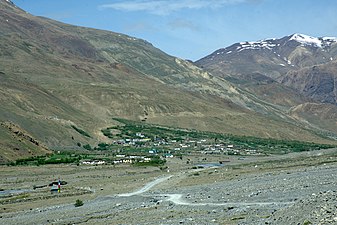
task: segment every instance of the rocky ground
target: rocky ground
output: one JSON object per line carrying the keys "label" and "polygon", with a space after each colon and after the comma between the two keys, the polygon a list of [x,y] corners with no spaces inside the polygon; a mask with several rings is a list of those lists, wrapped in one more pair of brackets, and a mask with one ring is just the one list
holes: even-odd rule
{"label": "rocky ground", "polygon": [[[117,168],[109,167],[61,169],[69,179],[73,177],[81,177],[80,181],[89,183],[96,178],[94,174],[102,176],[92,188],[93,192],[74,196],[62,196],[61,192],[56,198],[49,200],[30,200],[14,203],[3,202],[1,214],[1,224],[297,224],[303,225],[314,224],[337,224],[337,149],[325,151],[295,154],[277,157],[251,158],[241,161],[232,159],[230,163],[222,167],[193,169],[177,159],[169,161],[170,172],[161,171],[156,168]],[[83,199],[84,203],[82,207],[74,207],[75,198]],[[74,187],[70,181],[69,189]],[[114,179],[109,178],[106,174],[110,174]],[[8,185],[9,177],[5,177]],[[197,157],[192,160],[197,162]],[[74,183],[79,182],[74,178]]]}

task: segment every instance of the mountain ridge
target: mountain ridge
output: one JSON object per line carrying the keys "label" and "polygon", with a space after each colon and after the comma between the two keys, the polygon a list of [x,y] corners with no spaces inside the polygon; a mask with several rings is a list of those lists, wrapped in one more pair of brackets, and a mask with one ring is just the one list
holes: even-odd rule
{"label": "mountain ridge", "polygon": [[[220,70],[219,67],[217,72],[223,76],[244,75],[252,72],[257,72],[272,78],[276,79],[286,72],[291,70],[328,62],[336,59],[337,53],[337,38],[314,38],[307,35],[299,34],[294,34],[277,39],[275,38],[252,42],[239,42],[225,48],[222,48],[201,59],[196,61],[196,65],[206,68],[210,71],[214,71],[216,69],[214,64],[219,64],[226,70]],[[245,64],[245,67],[244,67],[239,64]],[[276,71],[274,74],[272,70]]]}
{"label": "mountain ridge", "polygon": [[[0,69],[0,91],[3,104],[0,110],[0,121],[9,121],[18,125],[52,149],[64,146],[76,147],[78,142],[96,144],[106,140],[101,133],[101,129],[119,124],[111,118],[122,118],[178,127],[241,135],[252,135],[267,137],[323,142],[332,142],[306,127],[301,122],[286,114],[284,107],[259,97],[225,79],[200,68],[192,63],[166,54],[146,41],[117,33],[70,25],[31,15],[9,3],[1,0],[0,20],[7,22],[0,25],[2,36],[0,43],[1,54]],[[79,134],[72,126],[85,131],[90,137]]]}
{"label": "mountain ridge", "polygon": [[[222,48],[203,58],[194,63],[199,66],[214,74],[221,77],[225,77],[230,79],[240,77],[241,80],[245,80],[250,82],[257,81],[262,78],[266,81],[270,78],[274,81],[285,84],[287,87],[296,88],[296,84],[292,86],[291,82],[295,82],[295,79],[290,82],[281,82],[287,79],[290,80],[291,75],[297,71],[320,67],[320,65],[328,65],[337,60],[337,38],[333,37],[323,37],[317,38],[302,34],[297,33],[277,39],[267,39],[255,42],[242,42],[234,44],[226,48]],[[308,97],[312,97],[304,91],[299,92]],[[335,104],[335,100],[325,101]],[[254,74],[259,76],[252,76]],[[316,100],[321,98],[315,98]]]}
{"label": "mountain ridge", "polygon": [[[261,99],[265,99],[268,102],[280,104],[287,110],[290,110],[298,105],[322,103],[322,107],[327,109],[331,106],[323,106],[325,104],[333,104],[332,107],[336,107],[337,97],[335,86],[336,86],[337,38],[331,37],[323,37],[317,38],[302,34],[295,33],[278,39],[274,38],[253,42],[242,42],[236,43],[226,48],[222,48],[203,58],[195,62],[195,64],[216,76],[222,77],[236,86],[248,91]],[[330,131],[337,132],[334,127],[328,126]],[[311,119],[312,124],[317,124],[315,119]],[[328,127],[322,124],[321,129]],[[297,115],[296,118],[302,120]],[[309,123],[306,119],[302,118],[305,121]],[[315,115],[315,109],[312,113]]]}

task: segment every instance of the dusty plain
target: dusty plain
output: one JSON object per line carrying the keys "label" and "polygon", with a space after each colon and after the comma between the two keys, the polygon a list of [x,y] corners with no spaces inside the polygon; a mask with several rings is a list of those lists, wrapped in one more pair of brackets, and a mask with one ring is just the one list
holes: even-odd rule
{"label": "dusty plain", "polygon": [[[2,166],[0,172],[1,183],[0,210],[0,224],[141,224],[304,224],[337,224],[337,149],[326,150],[259,157],[251,157],[216,155],[202,155],[197,154],[179,158],[169,158],[166,164],[168,168],[163,170],[157,167],[137,167],[129,165],[105,165],[99,166],[69,165],[21,166],[12,167]],[[42,186],[53,181],[57,181],[59,177],[68,183],[61,186],[61,192],[52,194],[49,186],[33,189],[33,187]],[[208,167],[219,162],[219,160],[229,161],[218,167]],[[83,206],[75,207],[74,203],[78,199],[84,202]],[[26,190],[22,194],[19,190]]]}

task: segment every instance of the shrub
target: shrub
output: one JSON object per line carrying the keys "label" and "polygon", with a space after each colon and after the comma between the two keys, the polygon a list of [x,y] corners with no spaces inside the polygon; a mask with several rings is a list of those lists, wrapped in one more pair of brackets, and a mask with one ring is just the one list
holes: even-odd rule
{"label": "shrub", "polygon": [[78,199],[77,199],[74,205],[76,207],[84,206],[82,205],[84,204],[82,200]]}
{"label": "shrub", "polygon": [[102,132],[104,136],[111,138],[113,138],[113,134],[112,136],[111,132],[109,128],[105,128],[107,129],[102,129],[101,132]]}
{"label": "shrub", "polygon": [[96,149],[101,150],[107,150],[109,146],[109,144],[103,143],[99,143],[98,146],[98,148]]}
{"label": "shrub", "polygon": [[83,145],[83,148],[87,150],[92,150],[92,146],[91,148],[90,144],[85,144],[87,145]]}
{"label": "shrub", "polygon": [[91,137],[88,133],[81,129],[76,127],[77,126],[71,125],[72,128],[82,135],[90,138]]}

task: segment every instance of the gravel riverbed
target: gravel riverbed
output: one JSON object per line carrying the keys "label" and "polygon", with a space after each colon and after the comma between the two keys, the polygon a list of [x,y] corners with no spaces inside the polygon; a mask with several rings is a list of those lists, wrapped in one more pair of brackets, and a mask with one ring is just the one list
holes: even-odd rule
{"label": "gravel riverbed", "polygon": [[337,163],[332,160],[326,163],[320,162],[302,166],[296,166],[296,161],[281,167],[275,162],[258,165],[248,164],[237,168],[233,167],[209,168],[202,170],[189,170],[163,174],[151,180],[146,184],[137,188],[132,192],[99,196],[93,199],[85,201],[83,206],[77,207],[72,204],[63,204],[39,208],[34,208],[1,214],[0,224],[130,224],[278,224],[299,224],[303,225],[314,224],[337,224]]}

